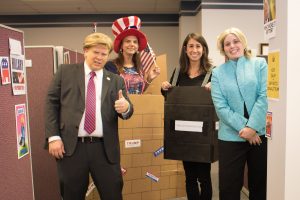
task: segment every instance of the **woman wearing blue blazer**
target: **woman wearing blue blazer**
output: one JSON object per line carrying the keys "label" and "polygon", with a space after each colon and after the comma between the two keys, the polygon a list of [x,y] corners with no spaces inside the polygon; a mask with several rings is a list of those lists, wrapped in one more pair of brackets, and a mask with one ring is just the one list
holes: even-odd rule
{"label": "woman wearing blue blazer", "polygon": [[219,130],[218,134],[219,144],[219,191],[220,200],[240,200],[240,192],[243,186],[243,180],[245,164],[247,163],[248,171],[249,200],[266,200],[266,194],[267,158],[267,141],[265,137],[266,115],[268,105],[266,91],[267,69],[267,62],[262,58],[256,58],[252,57],[247,49],[247,41],[245,36],[238,28],[229,28],[219,35],[217,43],[221,54],[225,56],[226,62],[213,70],[211,85],[211,92],[216,112],[219,118]]}

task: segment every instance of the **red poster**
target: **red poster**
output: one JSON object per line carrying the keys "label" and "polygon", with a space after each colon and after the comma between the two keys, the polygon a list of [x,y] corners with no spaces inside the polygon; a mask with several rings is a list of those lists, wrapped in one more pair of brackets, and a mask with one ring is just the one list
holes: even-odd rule
{"label": "red poster", "polygon": [[10,84],[11,82],[10,74],[9,59],[8,57],[0,57],[0,60],[1,74],[2,85]]}
{"label": "red poster", "polygon": [[272,112],[267,112],[266,123],[266,137],[271,138],[272,134]]}

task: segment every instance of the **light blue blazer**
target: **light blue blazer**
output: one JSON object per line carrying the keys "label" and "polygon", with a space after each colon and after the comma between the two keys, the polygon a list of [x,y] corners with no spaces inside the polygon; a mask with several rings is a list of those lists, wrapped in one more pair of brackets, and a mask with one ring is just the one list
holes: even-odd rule
{"label": "light blue blazer", "polygon": [[[216,68],[213,71],[211,82],[211,93],[216,112],[219,118],[219,124],[218,139],[226,141],[246,141],[239,137],[239,131],[246,126],[250,127],[256,130],[259,135],[265,135],[266,119],[266,115],[268,106],[266,90],[267,88],[267,64],[264,58],[254,58],[248,59],[243,56],[236,61],[230,60]],[[249,119],[244,117],[244,101],[249,115]]]}

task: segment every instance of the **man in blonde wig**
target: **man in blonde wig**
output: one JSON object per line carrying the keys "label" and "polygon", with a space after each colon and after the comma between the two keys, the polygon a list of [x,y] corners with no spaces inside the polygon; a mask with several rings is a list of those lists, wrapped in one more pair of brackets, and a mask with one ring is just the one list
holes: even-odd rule
{"label": "man in blonde wig", "polygon": [[48,91],[46,105],[46,142],[50,155],[56,158],[57,162],[61,193],[63,200],[84,200],[89,182],[89,175],[90,173],[98,190],[102,200],[118,200],[122,199],[122,191],[123,183],[120,166],[120,152],[118,132],[118,118],[127,119],[133,114],[133,107],[126,93],[124,82],[120,76],[110,73],[103,68],[112,49],[112,42],[109,37],[101,33],[94,33],[87,36],[84,41],[83,47],[85,62],[78,64],[71,64],[61,65],[54,77]]}

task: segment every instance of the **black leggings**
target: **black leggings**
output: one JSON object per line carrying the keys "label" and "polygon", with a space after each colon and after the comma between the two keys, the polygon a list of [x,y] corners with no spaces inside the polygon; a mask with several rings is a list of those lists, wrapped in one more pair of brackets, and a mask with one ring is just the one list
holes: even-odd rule
{"label": "black leggings", "polygon": [[[186,191],[188,199],[189,200],[211,200],[212,198],[212,187],[210,171],[211,171],[211,163],[191,162],[187,161],[183,161],[184,171],[185,169],[186,181]],[[202,192],[199,191],[198,182],[200,183],[201,191]]]}

